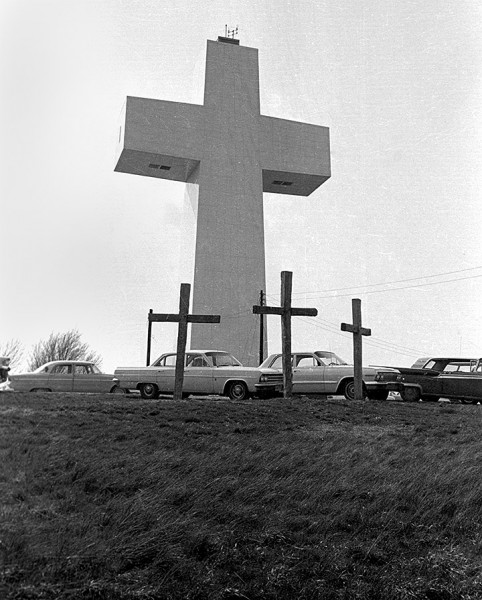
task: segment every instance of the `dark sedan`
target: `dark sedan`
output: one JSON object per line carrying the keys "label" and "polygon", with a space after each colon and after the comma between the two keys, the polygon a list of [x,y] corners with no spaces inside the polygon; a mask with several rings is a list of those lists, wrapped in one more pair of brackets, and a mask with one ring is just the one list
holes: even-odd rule
{"label": "dark sedan", "polygon": [[436,401],[442,398],[446,398],[460,401],[477,403],[482,401],[482,375],[480,359],[460,358],[426,358],[417,360],[411,368],[397,367],[401,374],[397,376],[397,381],[388,384],[389,389],[400,392],[402,399],[406,401],[416,401],[421,400]]}

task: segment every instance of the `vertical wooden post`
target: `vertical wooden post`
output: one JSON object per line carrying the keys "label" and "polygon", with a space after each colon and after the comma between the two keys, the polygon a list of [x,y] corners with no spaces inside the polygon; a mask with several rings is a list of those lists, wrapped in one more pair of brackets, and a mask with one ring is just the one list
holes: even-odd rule
{"label": "vertical wooden post", "polygon": [[187,340],[187,329],[190,295],[190,284],[182,283],[180,292],[179,315],[180,318],[179,323],[177,345],[177,351],[175,373],[174,400],[178,400],[182,399],[182,393],[184,374],[185,351]]}
{"label": "vertical wooden post", "polygon": [[[259,354],[259,365],[264,361],[264,314],[260,312],[260,331]],[[264,306],[264,293],[262,289],[260,292],[260,306]]]}
{"label": "vertical wooden post", "polygon": [[281,274],[281,305],[283,309],[281,316],[282,350],[282,354],[284,381],[284,394],[285,398],[291,398],[292,394],[292,367],[291,344],[291,304],[292,282],[292,272],[284,271]]}
{"label": "vertical wooden post", "polygon": [[[354,368],[355,400],[362,400],[364,396],[363,391],[362,360],[362,335],[360,333],[353,335]],[[361,326],[361,299],[352,299],[352,306],[353,324],[357,331],[360,332]]]}
{"label": "vertical wooden post", "polygon": [[152,325],[151,316],[153,313],[153,309],[149,309],[148,319],[148,323],[147,344],[147,351],[146,362],[146,366],[150,366],[151,346],[151,339]]}

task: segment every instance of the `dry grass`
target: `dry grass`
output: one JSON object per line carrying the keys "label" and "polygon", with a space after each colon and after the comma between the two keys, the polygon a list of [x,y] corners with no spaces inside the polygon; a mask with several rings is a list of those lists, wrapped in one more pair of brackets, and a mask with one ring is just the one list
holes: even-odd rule
{"label": "dry grass", "polygon": [[13,393],[0,395],[1,453],[0,487],[2,495],[0,593],[11,600],[68,599],[300,599],[390,599],[465,600],[482,598],[482,449],[481,443],[482,407],[386,402],[350,403],[344,400],[276,400],[235,403],[225,400],[149,401],[105,395],[34,395]]}

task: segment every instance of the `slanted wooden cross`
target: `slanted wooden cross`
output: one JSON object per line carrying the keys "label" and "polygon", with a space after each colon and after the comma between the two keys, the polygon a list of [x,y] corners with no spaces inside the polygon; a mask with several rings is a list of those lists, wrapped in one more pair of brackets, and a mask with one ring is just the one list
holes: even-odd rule
{"label": "slanted wooden cross", "polygon": [[220,315],[189,315],[190,288],[190,284],[182,283],[180,290],[180,296],[179,313],[175,314],[153,313],[149,311],[149,326],[151,322],[179,322],[178,328],[177,349],[175,373],[174,400],[178,400],[182,398],[182,391],[184,375],[184,371],[185,353],[187,337],[187,329],[188,323],[220,323]]}
{"label": "slanted wooden cross", "polygon": [[364,396],[363,391],[362,362],[362,336],[371,336],[371,329],[363,328],[361,324],[361,299],[352,299],[352,304],[353,324],[341,323],[341,330],[351,332],[353,333],[354,374],[355,400],[362,400]]}
{"label": "slanted wooden cross", "polygon": [[282,356],[284,387],[284,398],[290,398],[292,395],[292,372],[291,349],[291,316],[317,316],[318,312],[316,308],[294,308],[291,306],[292,284],[292,272],[284,271],[281,274],[281,307],[257,306],[253,306],[253,314],[272,314],[281,315],[282,347]]}

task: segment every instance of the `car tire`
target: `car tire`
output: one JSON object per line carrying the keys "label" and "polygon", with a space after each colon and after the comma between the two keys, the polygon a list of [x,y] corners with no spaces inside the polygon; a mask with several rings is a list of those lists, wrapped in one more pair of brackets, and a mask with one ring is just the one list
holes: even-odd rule
{"label": "car tire", "polygon": [[421,398],[420,390],[416,387],[407,387],[402,391],[400,393],[401,397],[403,401],[408,402],[418,402]]}
{"label": "car tire", "polygon": [[159,395],[159,391],[158,386],[152,383],[145,383],[140,386],[140,392],[143,399],[147,399],[149,400],[153,399],[157,399]]}
{"label": "car tire", "polygon": [[244,382],[233,382],[229,385],[227,394],[230,399],[239,401],[247,399],[249,396],[248,388]]}
{"label": "car tire", "polygon": [[29,391],[36,393],[50,393],[51,391],[50,389],[46,388],[35,388]]}
{"label": "car tire", "polygon": [[110,393],[120,395],[124,395],[128,393],[128,390],[116,385],[117,386],[113,386],[113,387],[110,391]]}
{"label": "car tire", "polygon": [[[344,395],[346,399],[351,401],[355,399],[355,387],[354,380],[349,380],[351,381],[346,382],[343,389],[343,395]],[[364,382],[362,385],[362,389],[363,397],[364,397],[368,396]]]}

